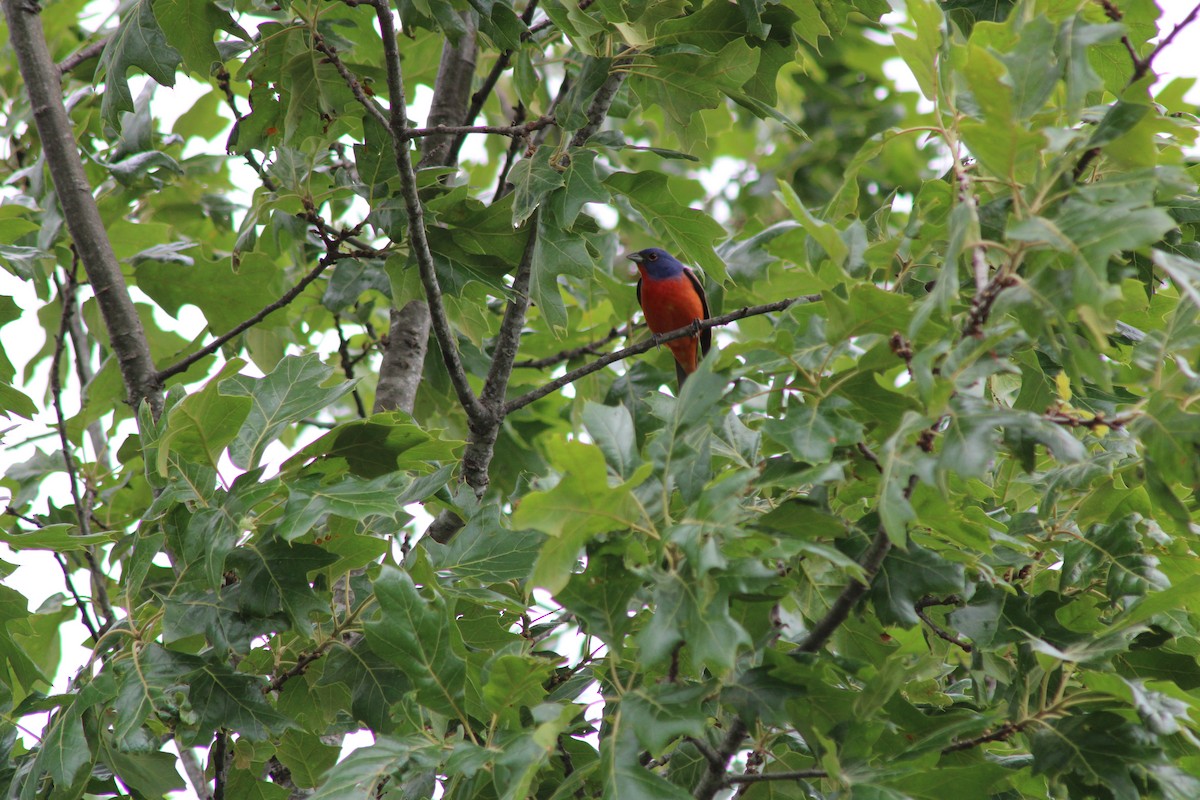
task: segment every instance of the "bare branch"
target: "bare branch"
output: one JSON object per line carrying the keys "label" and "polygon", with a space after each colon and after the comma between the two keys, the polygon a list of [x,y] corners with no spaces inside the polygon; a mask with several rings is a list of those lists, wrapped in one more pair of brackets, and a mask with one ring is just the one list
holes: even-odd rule
{"label": "bare branch", "polygon": [[983,337],[983,328],[990,316],[993,305],[1001,292],[1006,288],[1013,286],[1018,283],[1018,279],[1006,271],[1000,271],[972,299],[970,312],[962,333],[964,337]]}
{"label": "bare branch", "polygon": [[113,351],[117,358],[129,402],[135,407],[145,400],[156,418],[161,411],[163,402],[160,385],[144,330],[127,288],[81,162],[72,126],[63,104],[59,69],[50,58],[36,3],[19,0],[2,0],[9,29],[9,36],[30,101],[43,150],[69,230],[94,291]]}
{"label": "bare branch", "polygon": [[[619,68],[628,64],[631,59],[628,55],[619,55],[610,66],[610,73],[594,97],[588,112],[588,122],[576,132],[571,141],[572,146],[582,146],[600,127],[607,116],[607,112],[629,72]],[[631,51],[627,49],[622,52],[627,54]]]}
{"label": "bare branch", "polygon": [[[510,64],[514,50],[506,50],[500,55],[482,84],[481,88],[472,95],[470,104],[462,119],[463,125],[470,125],[480,113],[488,97],[494,89],[500,77]],[[529,0],[522,14],[521,18],[525,25],[529,26],[536,11],[538,0]],[[466,133],[460,133],[454,139],[451,150],[451,159],[457,162],[458,154],[465,139]],[[522,42],[532,37],[528,30],[522,34]]]}
{"label": "bare branch", "polygon": [[758,306],[748,307],[652,337],[640,343],[602,356],[597,360],[577,369],[573,370],[535,390],[506,402],[504,411],[506,415],[538,400],[577,380],[616,362],[648,351],[659,345],[678,339],[696,335],[699,331],[725,325],[744,318],[779,311],[799,302],[816,302],[821,299],[821,295],[805,295]]}
{"label": "bare branch", "polygon": [[[1141,80],[1150,72],[1154,60],[1164,48],[1170,45],[1181,31],[1196,20],[1200,14],[1200,4],[1197,4],[1186,17],[1143,58],[1139,57],[1127,35],[1120,38],[1129,55],[1133,66],[1133,71],[1126,84],[1127,88]],[[1091,147],[1083,153],[1073,170],[1073,182],[1078,182],[1102,151],[1102,147]],[[1098,0],[1108,17],[1115,22],[1122,21],[1123,15],[1119,8],[1110,0]]]}
{"label": "bare branch", "polygon": [[74,585],[69,564],[64,556],[56,551],[53,555],[63,574],[65,585],[75,602],[80,614],[80,621],[88,631],[93,641],[98,643],[100,635],[98,627],[94,624],[88,611],[85,603]]}
{"label": "bare branch", "polygon": [[446,313],[444,302],[426,232],[422,205],[418,194],[416,178],[407,141],[404,137],[407,121],[405,111],[405,97],[394,23],[388,0],[371,0],[379,22],[387,71],[390,112],[388,129],[393,141],[393,148],[408,218],[411,249],[417,262],[431,316],[431,325],[438,342],[450,379],[460,403],[470,418],[480,417],[482,409],[471,388],[457,348],[457,342]]}
{"label": "bare branch", "polygon": [[422,302],[413,300],[406,304],[402,310],[391,309],[388,339],[380,369],[374,408],[375,412],[401,410],[412,413],[427,351],[430,328],[430,317],[427,306]]}
{"label": "bare branch", "polygon": [[[468,126],[475,118],[467,116],[477,58],[477,23],[473,13],[465,11],[460,13],[465,29],[457,43],[446,41],[443,48],[427,123],[431,132],[423,143],[420,166],[452,166],[457,160],[458,131],[437,132],[437,128],[443,126]],[[411,136],[412,128],[402,132],[404,136]]]}

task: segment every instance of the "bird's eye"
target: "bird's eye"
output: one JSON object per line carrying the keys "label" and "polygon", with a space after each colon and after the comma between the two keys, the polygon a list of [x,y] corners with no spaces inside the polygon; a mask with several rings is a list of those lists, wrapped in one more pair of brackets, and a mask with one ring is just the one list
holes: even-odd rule
{"label": "bird's eye", "polygon": [[651,253],[646,257],[651,261],[656,261],[658,257],[656,253]]}

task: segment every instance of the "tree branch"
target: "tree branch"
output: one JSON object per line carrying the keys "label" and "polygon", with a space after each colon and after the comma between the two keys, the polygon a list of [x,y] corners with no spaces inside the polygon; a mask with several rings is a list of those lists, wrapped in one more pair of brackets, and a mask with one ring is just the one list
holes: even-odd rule
{"label": "tree branch", "polygon": [[927,595],[914,604],[914,609],[919,619],[927,625],[936,636],[968,653],[972,652],[973,648],[969,642],[943,628],[938,624],[927,614],[926,609],[935,606],[948,605],[961,606],[963,603],[962,599],[955,595],[940,599]]}
{"label": "tree branch", "polygon": [[[66,418],[62,403],[61,362],[70,328],[70,318],[74,310],[74,276],[68,273],[66,286],[54,278],[61,304],[60,327],[56,336],[49,381],[52,403],[55,410],[55,424],[58,434],[71,495],[80,534],[87,537],[91,530],[91,516],[92,494],[86,486],[81,494],[79,486],[80,481],[66,427]],[[104,583],[106,576],[90,547],[85,547],[83,553],[91,574],[93,600],[104,617],[103,628],[109,627],[116,618]]]}
{"label": "tree branch", "polygon": [[63,104],[59,69],[50,58],[36,4],[27,0],[2,0],[10,38],[29,97],[42,147],[67,224],[95,295],[112,349],[117,358],[129,402],[136,408],[145,400],[156,418],[161,411],[163,402],[160,385],[144,330],[130,296],[82,165],[72,127]]}
{"label": "tree branch", "polygon": [[544,115],[536,119],[524,123],[505,126],[487,125],[445,125],[441,124],[423,128],[409,128],[405,131],[404,138],[409,139],[459,134],[464,136],[471,133],[493,134],[516,138],[521,138],[542,128],[555,124],[556,120],[553,115]]}
{"label": "tree branch", "polygon": [[[891,541],[884,526],[880,525],[860,563],[864,573],[863,579],[852,579],[847,583],[826,614],[812,629],[804,641],[793,651],[800,653],[813,653],[821,649],[836,630],[848,617],[853,608],[869,589],[891,548]],[[909,477],[907,485],[903,492],[905,499],[910,499],[917,483],[918,477],[914,474]]]}
{"label": "tree branch", "polygon": [[640,343],[609,353],[582,367],[571,371],[533,391],[508,401],[504,408],[505,415],[532,403],[577,380],[616,362],[648,351],[662,344],[678,339],[696,335],[700,331],[725,325],[744,318],[779,311],[799,302],[816,302],[821,299],[821,295],[805,295],[758,306],[748,307],[723,315],[699,321],[695,324],[683,327],[670,332],[652,337]]}
{"label": "tree branch", "polygon": [[[488,97],[494,89],[500,77],[510,64],[514,50],[505,50],[499,57],[482,84],[481,88],[472,95],[470,104],[462,119],[463,126],[472,124],[481,111]],[[529,0],[521,16],[523,23],[529,26],[536,11],[538,0]],[[451,158],[456,161],[462,145],[466,137],[466,132],[458,134],[454,139],[451,150]],[[522,42],[531,38],[531,34],[527,29],[521,36]]]}
{"label": "tree branch", "polygon": [[697,800],[712,800],[718,791],[726,786],[727,777],[725,773],[730,761],[740,748],[748,733],[748,728],[739,716],[732,719],[724,737],[714,752],[715,758],[709,758],[706,770],[694,789],[693,796]]}
{"label": "tree branch", "polygon": [[188,779],[195,793],[200,800],[211,800],[212,796],[208,783],[205,777],[204,770],[195,753],[191,748],[184,746],[177,737],[174,742]]}
{"label": "tree branch", "polygon": [[462,130],[437,131],[439,127],[458,128],[470,125],[474,118],[467,116],[477,58],[477,24],[473,12],[465,11],[460,14],[466,29],[456,44],[447,40],[443,47],[433,98],[425,129],[410,128],[402,132],[405,137],[412,138],[414,130],[427,131],[419,135],[431,137],[424,141],[420,166],[450,166],[457,161],[457,139]]}
{"label": "tree branch", "polygon": [[199,350],[187,356],[176,363],[158,372],[156,377],[161,382],[185,371],[197,362],[216,352],[226,343],[248,329],[256,325],[272,313],[286,306],[302,293],[306,287],[314,281],[336,260],[326,256],[321,259],[316,266],[281,297],[229,331],[210,342]]}
{"label": "tree branch", "polygon": [[[1170,45],[1178,34],[1200,16],[1200,4],[1197,4],[1185,18],[1173,28],[1171,32],[1158,43],[1145,58],[1140,58],[1126,34],[1121,40],[1130,56],[1133,66],[1133,71],[1127,83],[1126,88],[1136,83],[1148,74],[1157,55],[1166,47]],[[1085,151],[1074,168],[1072,174],[1073,182],[1078,182],[1093,162],[1102,152],[1102,147],[1092,147]],[[1123,21],[1123,14],[1112,0],[1098,0],[1108,17],[1115,22]]]}
{"label": "tree branch", "polygon": [[513,363],[514,368],[525,369],[543,369],[587,355],[599,355],[604,346],[617,339],[628,335],[630,331],[629,327],[623,326],[619,328],[613,327],[606,336],[582,346],[567,349],[550,356],[539,359],[529,359]]}
{"label": "tree branch", "polygon": [[99,57],[110,41],[112,37],[105,37],[85,46],[63,59],[57,66],[60,76],[70,72],[90,59]]}
{"label": "tree branch", "polygon": [[746,784],[771,781],[792,781],[824,778],[828,777],[827,771],[820,769],[809,769],[767,773],[746,774],[725,777],[725,781],[727,785]]}
{"label": "tree branch", "polygon": [[[582,146],[600,127],[607,116],[608,111],[628,73],[620,68],[631,62],[631,57],[618,55],[610,66],[610,73],[595,95],[588,111],[588,122],[576,132],[571,141],[572,146]],[[621,52],[626,53],[630,52],[628,48]]]}
{"label": "tree branch", "polygon": [[455,335],[447,317],[443,298],[426,232],[422,205],[418,193],[415,173],[404,132],[407,127],[406,104],[394,22],[388,0],[370,0],[379,22],[386,64],[390,112],[388,129],[390,133],[408,219],[411,248],[417,262],[431,317],[431,327],[438,341],[450,379],[460,403],[471,419],[481,415],[481,407],[471,388],[457,348]]}
{"label": "tree branch", "polygon": [[427,350],[430,327],[430,317],[427,306],[422,302],[414,300],[407,303],[402,310],[392,309],[390,313],[390,324],[387,343],[381,364],[373,409],[375,413],[393,410],[413,411]]}

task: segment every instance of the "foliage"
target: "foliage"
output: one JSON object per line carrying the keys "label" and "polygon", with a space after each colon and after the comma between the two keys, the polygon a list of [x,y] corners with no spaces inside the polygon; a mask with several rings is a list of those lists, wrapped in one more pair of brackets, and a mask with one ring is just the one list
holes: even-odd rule
{"label": "foliage", "polygon": [[[1152,91],[1156,9],[1150,1],[907,2],[904,16],[880,0],[685,0],[398,1],[399,37],[385,2],[136,0],[91,33],[80,1],[52,3],[42,21],[89,190],[50,181],[52,134],[22,88],[38,82],[16,23],[28,4],[5,0],[11,46],[0,79],[5,138],[0,264],[37,291],[38,309],[0,300],[5,340],[40,325],[47,342],[26,366],[0,353],[0,408],[16,421],[6,444],[39,443],[0,480],[8,495],[7,546],[52,552],[75,581],[39,610],[2,586],[0,781],[9,797],[159,797],[191,781],[201,797],[711,798],[734,787],[745,798],[1200,797],[1197,496],[1199,468],[1200,167],[1185,155],[1198,130],[1181,79]],[[717,331],[720,348],[672,395],[670,353],[604,356],[644,337],[623,251],[662,245],[704,272],[714,315],[752,308]],[[58,205],[68,195],[98,207],[130,313],[103,304],[99,261]],[[53,694],[62,625],[87,624],[95,657]],[[386,400],[387,351],[414,347],[421,376],[412,407]],[[187,76],[205,89],[168,130],[156,116],[155,88]],[[435,343],[397,338],[393,309],[418,309],[429,306]],[[432,95],[435,121],[464,131],[411,127],[401,104]],[[140,393],[131,341],[149,347],[154,390]],[[15,722],[49,711],[41,741],[16,737]],[[362,728],[375,740],[339,761],[337,743]],[[920,94],[892,84],[895,57],[915,75]]]}

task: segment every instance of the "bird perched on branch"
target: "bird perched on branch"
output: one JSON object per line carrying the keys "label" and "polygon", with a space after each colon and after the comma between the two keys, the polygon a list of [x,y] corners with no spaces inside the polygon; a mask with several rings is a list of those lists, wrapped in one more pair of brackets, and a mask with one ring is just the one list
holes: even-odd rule
{"label": "bird perched on branch", "polygon": [[[625,256],[636,263],[641,276],[637,286],[637,296],[650,331],[656,335],[666,333],[709,318],[710,314],[707,300],[702,284],[693,271],[661,248],[648,248]],[[711,349],[712,329],[703,329],[695,335],[666,342],[675,359],[679,387],[681,390],[688,374],[696,370],[701,357]]]}

